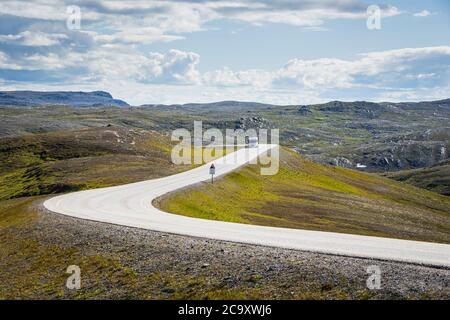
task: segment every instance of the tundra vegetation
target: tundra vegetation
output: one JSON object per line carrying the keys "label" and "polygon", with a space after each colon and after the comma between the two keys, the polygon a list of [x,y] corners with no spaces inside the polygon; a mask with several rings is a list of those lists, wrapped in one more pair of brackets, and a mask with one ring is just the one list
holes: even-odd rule
{"label": "tundra vegetation", "polygon": [[282,148],[280,160],[280,169],[277,175],[269,176],[260,175],[258,167],[249,165],[220,179],[213,185],[206,183],[183,189],[162,197],[156,201],[160,208],[166,211],[199,218],[282,227],[347,233],[437,242],[450,243],[450,198],[376,175],[338,167],[324,166],[305,159],[292,151]]}
{"label": "tundra vegetation", "polygon": [[[430,284],[405,291],[416,277],[439,282],[448,271],[379,262],[390,272],[393,285],[378,292],[368,292],[364,286],[368,261],[215,242],[163,234],[79,220],[46,212],[41,203],[53,194],[122,184],[164,176],[190,169],[191,165],[175,166],[170,162],[170,132],[179,127],[191,128],[195,120],[202,120],[206,128],[280,128],[281,152],[280,173],[274,176],[260,176],[257,166],[247,166],[219,180],[214,186],[203,184],[171,194],[159,200],[160,206],[173,212],[202,218],[294,228],[332,231],[449,243],[449,198],[438,194],[448,194],[448,135],[449,101],[419,104],[401,104],[333,103],[311,106],[274,106],[261,104],[228,102],[204,105],[95,107],[41,106],[20,105],[0,107],[0,268],[0,298],[205,298],[325,298],[449,298],[448,290]],[[69,292],[65,287],[66,267],[73,264],[80,265],[82,274],[82,290]],[[398,270],[404,270],[410,282],[397,281]],[[357,163],[365,165],[364,172],[355,171]],[[435,191],[431,192],[411,185]]]}

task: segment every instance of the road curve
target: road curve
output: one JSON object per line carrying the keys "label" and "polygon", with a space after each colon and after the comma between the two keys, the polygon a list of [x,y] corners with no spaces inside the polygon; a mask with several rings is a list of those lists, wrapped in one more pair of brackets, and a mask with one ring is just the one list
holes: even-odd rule
{"label": "road curve", "polygon": [[[169,192],[210,179],[209,163],[189,171],[162,178],[112,187],[82,191],[56,196],[44,202],[44,206],[50,211],[78,218],[152,230],[177,234],[236,242],[269,246],[340,255],[398,261],[445,267],[450,267],[450,245],[424,242],[326,232],[260,226],[200,219],[187,217],[164,212],[151,205],[154,199]],[[221,176],[242,166],[268,150],[279,146],[262,144],[255,148],[241,149],[215,161],[216,176]]]}

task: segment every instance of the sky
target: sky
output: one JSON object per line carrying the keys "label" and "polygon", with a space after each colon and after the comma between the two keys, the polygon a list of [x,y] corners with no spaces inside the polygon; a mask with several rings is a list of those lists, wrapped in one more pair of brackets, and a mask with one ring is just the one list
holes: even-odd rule
{"label": "sky", "polygon": [[282,105],[320,103],[332,100],[403,101],[418,101],[450,98],[450,0],[415,1],[389,0],[380,3],[360,0],[245,0],[233,1],[209,0],[159,1],[137,0],[122,1],[112,0],[1,0],[0,5],[0,90],[90,91],[103,90],[134,105],[162,103],[166,104],[233,100],[263,102]]}

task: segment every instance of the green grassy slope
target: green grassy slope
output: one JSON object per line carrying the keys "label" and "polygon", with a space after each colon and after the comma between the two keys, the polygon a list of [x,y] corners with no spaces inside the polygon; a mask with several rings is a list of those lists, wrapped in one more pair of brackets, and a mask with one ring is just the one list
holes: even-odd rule
{"label": "green grassy slope", "polygon": [[[145,243],[142,236],[131,237],[133,232],[107,226],[86,224],[82,221],[43,212],[40,203],[49,196],[44,194],[125,183],[166,175],[189,168],[171,165],[168,136],[114,125],[109,127],[75,129],[0,139],[0,238],[0,299],[28,298],[32,299],[53,298],[65,299],[116,298],[156,299],[179,298],[189,299],[248,298],[318,299],[331,298],[369,298],[372,293],[364,291],[365,277],[362,286],[344,278],[336,283],[330,283],[330,277],[336,278],[335,274],[318,269],[323,278],[295,276],[302,273],[291,268],[280,281],[279,271],[268,277],[266,271],[248,270],[244,263],[241,269],[233,269],[217,260],[216,250],[205,257],[201,247],[186,261],[186,254],[193,252],[192,248],[182,247],[177,249],[161,246],[157,241],[165,236],[157,236]],[[296,200],[289,194],[282,195],[276,190],[281,187],[301,193],[308,191],[298,189],[298,174],[303,180],[311,172],[310,190],[320,188],[347,191],[342,197],[348,199],[350,191],[359,192],[361,187],[352,182],[329,183],[330,172],[355,180],[348,173],[353,171],[320,167],[284,150],[282,175],[273,177],[260,177],[257,168],[246,168],[221,180],[215,187],[220,187],[228,178],[225,199],[218,194],[213,195],[222,207],[208,199],[204,200],[210,211],[206,215],[224,213],[223,220],[233,217],[242,222],[259,223],[287,223],[284,218],[274,217],[267,206],[280,204],[280,199]],[[427,192],[419,194],[424,197],[423,214],[430,214],[431,220],[423,224],[418,233],[427,228],[442,239],[439,214],[446,219],[448,210],[436,208],[437,204],[446,205],[439,196]],[[73,263],[82,268],[82,291],[65,290],[66,267]],[[248,199],[248,207],[237,209],[236,191],[240,199]],[[230,275],[243,276],[229,285],[222,280]],[[210,270],[202,266],[203,260],[211,263]],[[266,204],[265,211],[259,209],[258,204]],[[298,165],[304,165],[303,174],[298,169]],[[328,195],[333,199],[334,191],[328,190]],[[200,206],[196,201],[192,211]],[[142,252],[152,252],[143,258]],[[267,261],[260,267],[266,270]],[[400,183],[390,182],[400,187]],[[292,265],[299,266],[296,260]],[[240,189],[244,185],[248,190]],[[321,173],[318,178],[313,175]]]}
{"label": "green grassy slope", "polygon": [[0,138],[0,200],[20,197],[62,192],[121,184],[167,175],[188,168],[172,165],[170,158],[170,144],[169,137],[153,132],[126,129],[119,127],[106,127],[102,128],[77,129],[38,134],[32,134],[14,138]]}
{"label": "green grassy slope", "polygon": [[386,176],[393,179],[398,181],[402,181],[413,185],[422,188],[448,196],[450,196],[450,161],[447,160],[434,166],[426,168],[407,170],[400,171],[396,172],[388,173],[384,176]]}
{"label": "green grassy slope", "polygon": [[[74,129],[36,134],[29,134],[18,137],[0,139],[0,271],[0,299],[27,298],[31,299],[54,298],[68,298],[83,299],[99,297],[108,298],[135,298],[144,299],[167,298],[167,294],[161,290],[168,285],[188,291],[180,297],[190,297],[191,282],[195,280],[203,287],[210,288],[208,282],[185,275],[162,270],[157,273],[144,273],[139,275],[128,266],[123,265],[120,260],[125,260],[129,253],[121,247],[114,248],[114,253],[92,248],[92,241],[80,240],[78,230],[71,233],[61,229],[57,215],[43,214],[42,203],[50,194],[119,184],[166,176],[192,167],[173,165],[170,158],[171,144],[168,136],[152,131],[147,131],[116,126],[105,127]],[[64,286],[67,276],[65,270],[69,264],[78,264],[83,271],[83,290],[70,292]],[[95,243],[105,241],[108,247],[107,235],[91,228],[96,238]],[[47,234],[57,239],[57,243],[48,243]],[[209,289],[197,293],[210,296]],[[81,220],[78,229],[85,230]]]}
{"label": "green grassy slope", "polygon": [[219,128],[280,128],[280,144],[297,148],[307,157],[321,163],[335,163],[354,168],[360,163],[367,166],[366,171],[381,172],[427,167],[450,157],[449,135],[450,101],[433,103],[408,103],[404,104],[356,102],[345,103],[336,101],[324,104],[305,106],[294,105],[288,106],[263,106],[256,104],[226,104],[175,106],[154,106],[146,108],[74,108],[55,106],[24,108],[14,108],[0,107],[0,117],[2,121],[0,128],[0,137],[17,136],[28,133],[38,133],[51,132],[56,130],[101,127],[109,124],[130,129],[150,129],[168,133],[177,128],[192,128],[194,120],[202,120],[205,129],[212,127]]}
{"label": "green grassy slope", "polygon": [[282,149],[280,155],[280,172],[273,176],[260,176],[258,166],[248,166],[228,175],[213,185],[206,183],[170,194],[157,201],[158,205],[164,210],[179,214],[201,218],[282,227],[339,232],[450,243],[450,199],[427,191],[372,174],[368,174],[341,168],[324,166],[311,162],[288,150]]}
{"label": "green grassy slope", "polygon": [[[117,257],[98,252],[90,254],[82,253],[79,244],[49,245],[41,240],[46,237],[40,234],[38,225],[42,219],[40,206],[45,194],[64,192],[119,184],[168,175],[190,167],[184,166],[174,166],[170,160],[170,144],[169,137],[151,131],[133,130],[116,126],[106,127],[75,129],[37,134],[29,134],[18,137],[0,139],[0,271],[0,299],[30,298],[32,299],[69,297],[83,299],[94,297],[107,291],[111,286],[127,287],[131,293],[136,282],[136,274],[118,262]],[[67,276],[64,271],[74,260],[86,273],[92,275],[91,280],[86,279],[85,286],[95,288],[82,293],[76,292],[72,294],[63,288]],[[51,234],[59,239],[68,236],[57,227],[44,226],[41,234]],[[35,235],[30,236],[28,230]],[[149,279],[150,283],[158,283]]]}

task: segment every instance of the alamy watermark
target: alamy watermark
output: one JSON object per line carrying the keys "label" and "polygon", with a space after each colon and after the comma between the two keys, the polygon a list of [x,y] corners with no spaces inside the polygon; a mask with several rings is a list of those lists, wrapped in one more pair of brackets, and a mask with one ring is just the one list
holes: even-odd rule
{"label": "alamy watermark", "polygon": [[379,266],[375,265],[371,265],[367,267],[366,271],[370,276],[367,278],[366,283],[367,288],[371,290],[377,290],[381,289],[381,270]]}
{"label": "alamy watermark", "polygon": [[66,281],[66,285],[67,289],[72,290],[79,290],[81,287],[81,270],[79,266],[75,265],[71,265],[67,267],[66,273],[71,274],[67,279]]}
{"label": "alamy watermark", "polygon": [[[221,130],[217,128],[210,128],[204,131],[202,121],[194,121],[193,135],[188,129],[180,128],[173,131],[171,137],[172,141],[178,142],[172,149],[171,156],[172,162],[177,165],[198,164],[213,162],[217,165],[240,165],[246,163],[261,165],[260,171],[261,175],[274,175],[278,173],[279,167],[279,129],[250,129],[246,130],[240,129],[229,129]],[[224,155],[229,148],[241,149],[239,151]]]}
{"label": "alamy watermark", "polygon": [[381,28],[381,8],[377,5],[370,5],[367,9],[367,16],[366,25],[369,30],[380,30]]}
{"label": "alamy watermark", "polygon": [[71,5],[66,8],[67,19],[66,20],[66,25],[69,30],[80,30],[81,28],[81,9],[80,7],[75,5]]}

